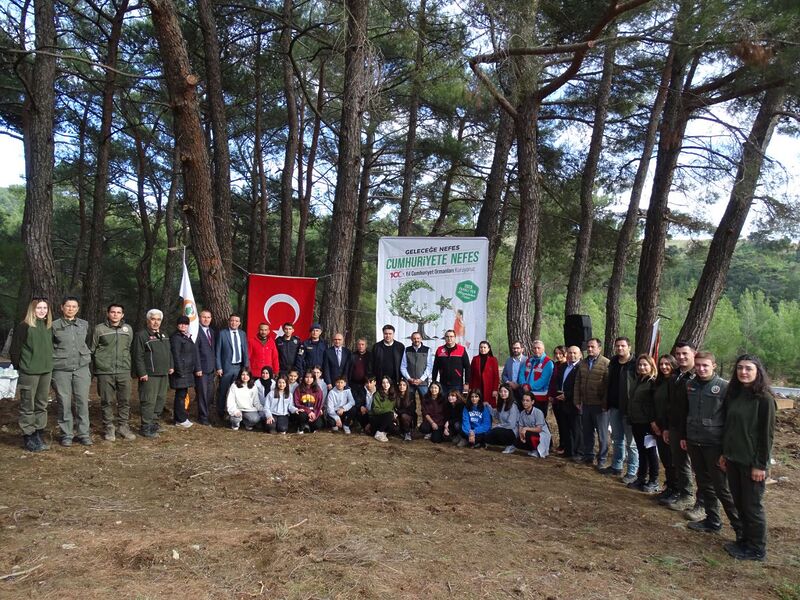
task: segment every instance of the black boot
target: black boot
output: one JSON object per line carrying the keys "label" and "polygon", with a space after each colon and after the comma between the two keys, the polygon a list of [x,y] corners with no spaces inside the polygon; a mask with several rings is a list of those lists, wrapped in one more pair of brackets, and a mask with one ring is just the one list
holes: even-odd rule
{"label": "black boot", "polygon": [[24,434],[23,437],[23,446],[26,451],[31,452],[40,452],[42,449],[37,442],[34,434]]}
{"label": "black boot", "polygon": [[40,449],[45,451],[50,449],[50,445],[45,442],[43,438],[44,430],[36,430],[33,435],[35,438],[37,443],[40,447]]}

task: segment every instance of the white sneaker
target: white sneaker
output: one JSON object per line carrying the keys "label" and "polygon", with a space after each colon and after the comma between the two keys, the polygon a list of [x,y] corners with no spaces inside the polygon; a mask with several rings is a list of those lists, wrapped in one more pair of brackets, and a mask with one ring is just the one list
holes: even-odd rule
{"label": "white sneaker", "polygon": [[423,439],[426,440],[430,440],[431,438],[431,434],[429,433],[427,434],[425,434]]}
{"label": "white sneaker", "polygon": [[516,446],[512,445],[508,445],[502,452],[504,454],[511,454],[515,453],[516,449]]}
{"label": "white sneaker", "polygon": [[410,442],[412,441],[412,437],[410,432],[408,432],[404,434],[404,441],[409,442]]}
{"label": "white sneaker", "polygon": [[304,434],[304,430],[303,428],[299,428],[297,432],[298,435],[302,435]]}
{"label": "white sneaker", "polygon": [[351,430],[350,427],[345,425],[342,429],[343,429],[344,434],[349,435],[351,434]]}
{"label": "white sneaker", "polygon": [[536,451],[529,451],[527,454],[529,457],[540,458],[540,456],[538,452]]}
{"label": "white sneaker", "polygon": [[237,426],[231,426],[231,429],[234,431],[238,431],[239,429],[239,425],[235,425]]}
{"label": "white sneaker", "polygon": [[377,441],[384,442],[388,442],[388,438],[384,432],[378,431],[374,436]]}
{"label": "white sneaker", "polygon": [[189,428],[194,424],[188,419],[187,419],[182,422],[178,423],[176,423],[176,426],[183,428]]}
{"label": "white sneaker", "polygon": [[334,433],[339,431],[339,430],[338,426],[333,426],[331,429],[332,432]]}

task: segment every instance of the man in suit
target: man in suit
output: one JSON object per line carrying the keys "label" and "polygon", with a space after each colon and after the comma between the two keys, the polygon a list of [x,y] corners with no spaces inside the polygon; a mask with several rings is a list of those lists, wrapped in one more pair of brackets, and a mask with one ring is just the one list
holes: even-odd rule
{"label": "man in suit", "polygon": [[608,452],[608,428],[609,422],[607,396],[609,359],[601,355],[602,342],[597,338],[593,338],[587,342],[587,359],[580,362],[574,386],[574,404],[582,416],[583,441],[582,455],[575,455],[574,460],[588,464],[593,464],[595,459],[595,431],[598,439],[597,468],[603,469]]}
{"label": "man in suit", "polygon": [[215,364],[217,374],[220,378],[217,401],[217,413],[222,420],[226,413],[226,401],[229,388],[238,375],[239,371],[244,367],[249,367],[249,361],[247,341],[245,334],[239,329],[241,322],[239,315],[233,313],[229,318],[229,327],[219,332],[215,346]]}
{"label": "man in suit", "polygon": [[350,372],[352,360],[352,354],[350,350],[344,346],[344,338],[342,333],[335,333],[332,338],[333,345],[325,350],[322,367],[323,367],[323,377],[327,385],[328,390],[332,389],[336,380],[339,376],[343,376],[347,380]]}
{"label": "man in suit", "polygon": [[582,435],[581,416],[574,403],[574,392],[575,382],[582,355],[579,346],[570,346],[566,352],[567,364],[561,372],[561,380],[557,382],[556,400],[560,403],[563,414],[560,444],[564,451],[564,457],[571,458],[580,455],[582,445],[581,441]]}
{"label": "man in suit", "polygon": [[528,357],[524,353],[524,347],[520,341],[514,341],[511,346],[511,354],[505,363],[501,376],[501,383],[505,383],[509,385],[514,394],[516,399],[520,402],[522,389],[521,385],[517,382],[520,369],[524,367]]}
{"label": "man in suit", "polygon": [[202,375],[195,377],[195,386],[198,411],[198,418],[197,422],[201,425],[209,425],[209,403],[213,400],[215,375],[215,346],[217,334],[211,326],[213,316],[210,310],[204,308],[199,315],[200,326],[195,343],[199,353]]}

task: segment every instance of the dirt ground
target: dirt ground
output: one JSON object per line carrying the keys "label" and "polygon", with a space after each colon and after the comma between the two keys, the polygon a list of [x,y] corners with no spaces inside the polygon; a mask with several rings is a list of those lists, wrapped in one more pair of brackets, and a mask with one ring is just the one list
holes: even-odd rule
{"label": "dirt ground", "polygon": [[16,422],[17,402],[0,400],[0,598],[470,598],[779,598],[800,599],[800,410],[781,411],[774,453],[777,463],[770,474],[780,481],[768,487],[769,558],[765,564],[733,562],[721,547],[733,535],[727,524],[720,535],[691,533],[678,513],[659,507],[654,500],[590,469],[553,457],[541,460],[489,450],[469,450],[417,440],[407,444],[394,437],[386,445],[362,435],[331,434],[271,436],[264,433],[195,426],[188,430],[171,428],[157,440],[108,443],[99,439],[99,406],[91,400],[95,446],[62,448],[52,439],[57,428],[53,407],[49,419],[51,451],[34,455],[23,452]]}

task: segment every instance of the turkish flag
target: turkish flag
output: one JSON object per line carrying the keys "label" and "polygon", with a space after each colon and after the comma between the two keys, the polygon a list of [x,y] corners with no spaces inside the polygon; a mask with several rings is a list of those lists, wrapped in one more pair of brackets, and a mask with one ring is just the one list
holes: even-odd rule
{"label": "turkish flag", "polygon": [[313,322],[317,278],[279,276],[258,274],[249,274],[247,301],[247,332],[250,337],[256,336],[260,322],[266,322],[276,337],[283,335],[282,325],[287,322],[294,324],[297,336],[305,340]]}

